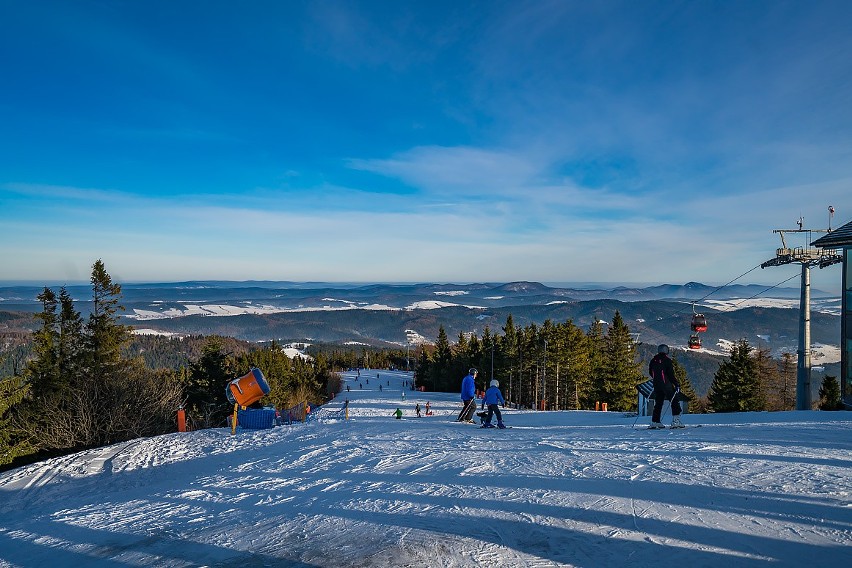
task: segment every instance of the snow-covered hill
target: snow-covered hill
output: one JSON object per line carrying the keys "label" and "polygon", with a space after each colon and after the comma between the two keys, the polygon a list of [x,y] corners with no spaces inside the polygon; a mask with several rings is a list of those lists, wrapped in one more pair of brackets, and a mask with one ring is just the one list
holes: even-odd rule
{"label": "snow-covered hill", "polygon": [[[645,430],[647,420],[617,413],[504,411],[508,430],[481,429],[452,421],[460,405],[455,395],[405,391],[406,373],[364,370],[346,375],[346,391],[312,422],[259,431],[210,430],[142,439],[54,459],[0,474],[0,566],[297,566],[765,566],[838,566],[847,564],[852,546],[852,414],[805,412],[689,415],[684,422],[702,427],[660,431]],[[349,421],[330,417],[347,396],[351,402]],[[416,419],[413,405],[429,401],[436,415]],[[390,417],[397,406],[406,413],[400,421]]]}

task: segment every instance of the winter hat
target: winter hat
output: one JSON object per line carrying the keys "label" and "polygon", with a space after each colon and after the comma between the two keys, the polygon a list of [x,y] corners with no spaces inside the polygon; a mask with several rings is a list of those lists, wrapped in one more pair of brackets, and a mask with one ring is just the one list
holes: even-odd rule
{"label": "winter hat", "polygon": [[469,370],[469,374],[472,375],[477,374],[478,372],[476,368],[470,368]]}
{"label": "winter hat", "polygon": [[490,382],[490,386],[493,387],[499,387],[499,383],[497,380],[493,380]]}
{"label": "winter hat", "polygon": [[660,344],[658,347],[658,353],[669,354],[669,349],[668,345],[664,344]]}

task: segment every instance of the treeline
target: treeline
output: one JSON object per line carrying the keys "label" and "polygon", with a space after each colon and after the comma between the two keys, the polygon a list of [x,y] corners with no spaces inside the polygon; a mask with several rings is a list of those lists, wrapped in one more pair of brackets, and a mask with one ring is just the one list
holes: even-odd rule
{"label": "treeline", "polygon": [[[456,343],[451,345],[443,328],[439,329],[436,346],[419,348],[414,383],[429,390],[454,392],[459,389],[462,378],[471,366],[480,370],[477,388],[484,391],[492,378],[497,379],[507,400],[522,407],[555,410],[596,408],[597,403],[607,403],[609,410],[636,411],[637,385],[647,380],[647,363],[656,351],[639,348],[617,309],[605,334],[599,321],[585,332],[569,321],[556,324],[547,319],[542,326],[531,324],[523,328],[515,325],[510,314],[500,336],[486,328],[482,336],[460,334]],[[690,401],[689,412],[779,411],[796,409],[796,359],[786,352],[779,361],[772,358],[768,349],[756,349],[743,339],[733,344],[729,358],[719,363],[706,396],[698,396],[676,351],[672,357],[676,376],[683,392]],[[836,377],[826,375],[819,390],[819,398],[812,406],[824,410],[841,410],[840,389]]]}
{"label": "treeline", "polygon": [[[716,412],[793,410],[796,406],[797,388],[797,363],[795,357],[788,353],[784,353],[780,361],[772,358],[768,349],[756,349],[743,339],[734,343],[731,350],[730,358],[720,364],[707,395],[705,404],[708,409]],[[819,392],[819,399],[813,403],[814,407],[823,410],[839,410],[843,408],[841,401],[839,384],[836,377],[828,375],[823,380]]]}
{"label": "treeline", "polygon": [[[541,326],[531,324],[522,328],[514,324],[512,316],[508,316],[502,335],[494,334],[487,327],[482,336],[460,334],[456,343],[452,347],[442,326],[434,349],[421,348],[418,354],[415,382],[428,390],[456,391],[470,366],[480,370],[477,388],[484,391],[493,376],[500,381],[501,388],[509,401],[522,407],[558,410],[569,409],[594,409],[597,403],[607,403],[608,410],[631,411],[636,409],[637,392],[635,386],[647,380],[645,362],[637,359],[637,345],[618,310],[604,333],[602,322],[596,322],[585,332],[569,320],[559,324],[547,319]],[[697,398],[683,368],[675,359],[675,367],[687,397]]]}
{"label": "treeline", "polygon": [[179,351],[183,363],[176,367],[153,368],[146,365],[142,356],[128,351],[132,336],[130,327],[119,324],[121,287],[113,281],[99,259],[92,267],[92,311],[87,319],[82,318],[64,286],[58,293],[47,287],[37,296],[43,310],[36,315],[38,326],[32,336],[29,357],[15,366],[18,371],[0,381],[0,464],[21,463],[44,457],[175,431],[177,409],[183,405],[187,411],[188,422],[196,427],[224,426],[229,409],[224,392],[228,381],[247,372],[253,364],[262,369],[272,390],[263,402],[286,408],[300,402],[323,402],[328,394],[339,390],[339,376],[332,372],[327,358],[320,355],[309,362],[298,357],[291,360],[275,342],[252,350],[244,347],[244,342],[217,337],[205,338],[198,353]]}

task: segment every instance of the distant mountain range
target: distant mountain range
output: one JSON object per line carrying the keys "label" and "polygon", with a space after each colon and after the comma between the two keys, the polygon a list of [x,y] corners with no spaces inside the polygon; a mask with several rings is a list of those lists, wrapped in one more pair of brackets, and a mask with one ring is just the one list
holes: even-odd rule
{"label": "distant mountain range", "polygon": [[[350,309],[407,309],[448,307],[453,305],[489,309],[513,306],[545,305],[557,302],[572,302],[607,299],[633,302],[655,300],[725,300],[758,297],[768,289],[760,285],[734,285],[715,287],[693,282],[682,285],[659,285],[646,287],[582,288],[551,287],[535,282],[452,284],[348,284],[252,281],[242,282],[214,281],[193,281],[174,283],[122,283],[123,302],[128,316],[139,320],[188,315],[235,315],[239,313],[269,313],[283,311]],[[38,312],[41,308],[36,298],[43,288],[36,286],[0,286],[0,310]],[[91,292],[89,285],[66,286],[78,308],[86,314]],[[800,293],[798,288],[772,288],[771,299],[798,299]],[[832,298],[819,290],[811,290],[812,299]],[[204,306],[226,306],[234,309],[208,308]]]}
{"label": "distant mountain range", "polygon": [[[253,341],[275,339],[327,341],[351,341],[403,345],[423,340],[433,341],[441,324],[451,337],[468,332],[481,333],[486,327],[499,332],[510,313],[518,325],[570,319],[579,326],[587,326],[596,320],[608,322],[617,310],[641,340],[685,344],[689,334],[689,321],[696,301],[695,309],[706,313],[712,324],[703,336],[705,346],[713,350],[720,340],[749,339],[786,347],[797,339],[799,289],[744,285],[715,287],[693,282],[685,284],[585,289],[552,287],[535,282],[448,284],[336,284],[328,283],[195,281],[178,283],[122,284],[122,302],[127,325],[174,334],[222,334]],[[814,342],[839,343],[839,299],[812,289],[812,335]],[[0,311],[37,312],[42,309],[35,297],[43,288],[32,286],[0,287]],[[90,308],[90,286],[68,286],[78,310],[87,315]]]}
{"label": "distant mountain range", "polygon": [[[693,308],[707,315],[709,330],[701,334],[704,350],[686,353],[690,358],[727,356],[730,342],[744,337],[754,346],[768,347],[776,357],[782,352],[797,352],[799,288],[773,288],[757,285],[733,285],[720,288],[692,282],[686,284],[584,289],[553,287],[534,282],[451,284],[334,284],[330,283],[197,281],[176,283],[122,284],[123,320],[143,334],[220,335],[251,341],[314,342],[384,346],[404,346],[434,341],[442,325],[453,342],[462,332],[482,335],[486,327],[500,335],[509,314],[518,326],[570,320],[585,330],[595,321],[610,322],[617,309],[638,341],[647,345],[663,343],[686,348]],[[819,348],[813,364],[835,363],[840,331],[840,299],[812,289],[811,338]],[[0,331],[35,329],[36,321],[20,312],[36,313],[42,309],[36,298],[43,288],[32,286],[0,286]],[[66,287],[84,317],[89,314],[91,289],[86,285]],[[702,371],[704,384],[709,371]]]}

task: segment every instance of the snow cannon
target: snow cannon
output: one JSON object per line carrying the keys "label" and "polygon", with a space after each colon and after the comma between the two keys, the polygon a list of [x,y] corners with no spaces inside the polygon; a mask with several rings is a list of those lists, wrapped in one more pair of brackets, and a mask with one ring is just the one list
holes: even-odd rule
{"label": "snow cannon", "polygon": [[257,401],[270,392],[270,388],[267,383],[260,369],[252,367],[249,373],[243,376],[229,382],[226,388],[226,397],[230,403],[244,407],[246,407]]}

